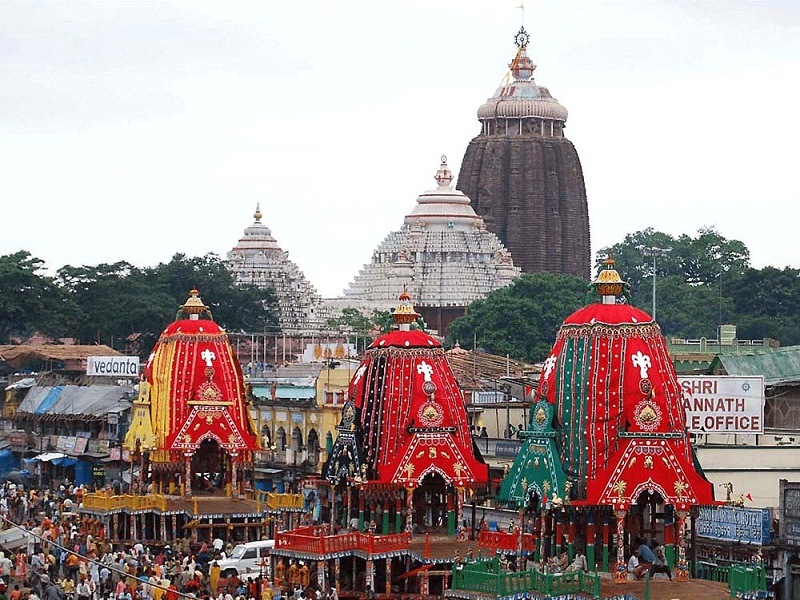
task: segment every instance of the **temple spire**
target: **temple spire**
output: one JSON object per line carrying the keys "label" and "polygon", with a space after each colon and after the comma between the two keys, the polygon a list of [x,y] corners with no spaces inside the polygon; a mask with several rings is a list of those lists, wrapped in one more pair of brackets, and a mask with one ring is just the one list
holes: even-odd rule
{"label": "temple spire", "polygon": [[454,177],[449,169],[447,162],[447,155],[441,155],[441,164],[435,176],[439,188],[449,188]]}

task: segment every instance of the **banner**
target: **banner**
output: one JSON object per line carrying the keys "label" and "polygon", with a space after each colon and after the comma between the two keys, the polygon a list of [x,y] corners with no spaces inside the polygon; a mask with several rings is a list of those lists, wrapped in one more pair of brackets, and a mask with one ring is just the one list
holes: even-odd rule
{"label": "banner", "polygon": [[764,377],[708,376],[679,376],[678,380],[681,387],[687,427],[690,433],[756,434],[764,432]]}
{"label": "banner", "polygon": [[139,358],[134,356],[91,356],[87,358],[87,376],[135,377],[139,375]]}

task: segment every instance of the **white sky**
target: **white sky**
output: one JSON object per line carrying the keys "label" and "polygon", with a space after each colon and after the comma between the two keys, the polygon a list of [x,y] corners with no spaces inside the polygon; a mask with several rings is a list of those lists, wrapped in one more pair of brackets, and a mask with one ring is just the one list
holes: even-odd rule
{"label": "white sky", "polygon": [[[496,89],[515,50],[513,36],[520,24],[519,0],[210,1],[57,1],[0,0],[0,200],[5,211],[0,255],[25,248],[52,267],[128,260],[138,266],[156,265],[180,251],[190,256],[228,252],[249,224],[258,201],[275,238],[324,296],[338,295],[389,231],[398,229],[420,193],[433,187],[439,156],[445,153],[455,174],[469,140],[480,130],[475,111]],[[533,37],[528,52],[538,66],[535,76],[570,112],[567,131],[583,162],[589,203],[593,250],[622,241],[625,234],[649,227],[677,235],[713,225],[725,236],[746,242],[755,266],[800,267],[797,233],[800,46],[800,4],[795,0],[582,0],[540,0],[526,3],[525,25]]]}

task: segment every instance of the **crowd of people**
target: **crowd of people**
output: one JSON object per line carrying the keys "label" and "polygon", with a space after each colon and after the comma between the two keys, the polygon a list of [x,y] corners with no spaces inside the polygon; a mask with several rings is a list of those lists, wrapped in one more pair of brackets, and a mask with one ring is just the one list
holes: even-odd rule
{"label": "crowd of people", "polygon": [[304,577],[301,583],[287,577],[284,585],[276,585],[260,574],[244,577],[223,575],[218,562],[231,554],[232,544],[216,538],[211,544],[192,545],[188,537],[175,540],[172,545],[149,548],[140,543],[125,547],[109,542],[100,519],[76,512],[85,490],[66,481],[56,490],[26,489],[14,483],[0,483],[0,530],[25,529],[21,545],[13,551],[0,550],[0,600],[182,600],[189,598],[208,600],[278,600],[285,598],[317,600],[337,598],[335,589],[320,590]]}

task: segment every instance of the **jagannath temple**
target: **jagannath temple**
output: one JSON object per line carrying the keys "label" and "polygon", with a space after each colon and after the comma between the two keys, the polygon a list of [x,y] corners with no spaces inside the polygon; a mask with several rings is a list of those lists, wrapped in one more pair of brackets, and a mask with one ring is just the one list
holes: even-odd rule
{"label": "jagannath temple", "polygon": [[337,305],[383,310],[394,308],[398,290],[407,289],[428,326],[442,333],[453,319],[462,316],[470,303],[483,298],[493,291],[509,285],[521,272],[514,264],[511,255],[496,235],[490,232],[470,204],[470,199],[451,185],[453,177],[444,155],[435,176],[437,187],[420,195],[413,210],[406,216],[401,230],[390,232],[373,253],[372,261],[363,267],[345,292],[344,299],[334,301]]}
{"label": "jagannath temple", "polygon": [[263,214],[258,204],[254,214],[254,222],[244,230],[244,234],[233,248],[227,255],[227,264],[237,283],[253,285],[264,288],[268,287],[273,289],[277,297],[278,319],[282,331],[288,333],[299,333],[307,331],[317,331],[324,325],[326,316],[321,297],[296,264],[289,258],[289,254],[279,246],[269,227],[262,222]]}
{"label": "jagannath temple", "polygon": [[574,145],[564,135],[568,112],[550,93],[547,88],[537,84],[533,77],[536,66],[528,56],[529,34],[522,27],[515,37],[517,51],[509,66],[509,73],[493,95],[477,111],[482,130],[469,144],[462,161],[457,185],[471,200],[476,212],[485,219],[489,230],[497,234],[512,254],[515,264],[527,273],[545,271],[572,274],[588,280],[591,255],[587,199],[581,164]]}
{"label": "jagannath temple", "polygon": [[713,489],[695,458],[686,427],[677,377],[658,324],[648,314],[626,303],[625,285],[609,259],[594,284],[601,300],[571,314],[561,326],[553,349],[545,361],[527,426],[520,435],[524,444],[502,485],[500,500],[518,508],[536,511],[540,557],[553,556],[561,546],[584,549],[591,569],[614,570],[619,578],[626,579],[626,551],[637,538],[663,541],[670,563],[677,566],[678,579],[688,578],[686,520],[692,507],[715,504]]}

